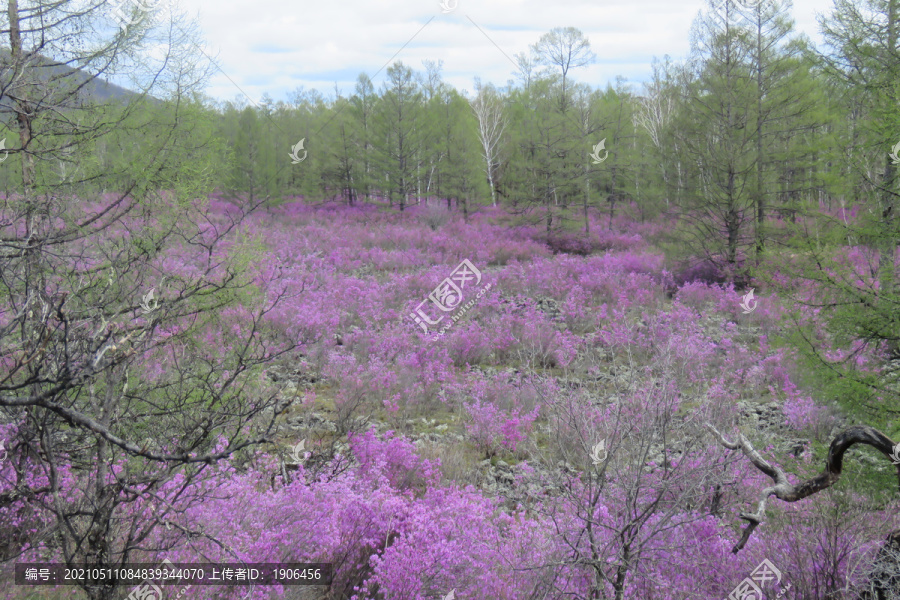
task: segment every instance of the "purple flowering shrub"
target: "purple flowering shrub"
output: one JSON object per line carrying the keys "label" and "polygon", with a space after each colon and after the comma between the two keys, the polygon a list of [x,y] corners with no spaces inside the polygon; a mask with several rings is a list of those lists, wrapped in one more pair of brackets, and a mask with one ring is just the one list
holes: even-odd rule
{"label": "purple flowering shrub", "polygon": [[[718,284],[716,273],[668,273],[663,256],[647,242],[667,231],[667,224],[634,222],[624,210],[612,218],[591,215],[591,235],[542,239],[540,229],[502,226],[502,212],[488,209],[465,222],[454,214],[426,220],[417,208],[400,215],[369,206],[316,208],[294,201],[253,217],[228,250],[243,256],[256,284],[246,291],[247,302],[280,300],[255,334],[269,340],[272,354],[285,339],[302,344],[304,388],[294,395],[292,412],[323,412],[342,425],[334,432],[309,437],[307,449],[317,460],[287,467],[274,444],[202,468],[204,475],[187,491],[177,473],[122,510],[161,524],[137,551],[134,561],[331,562],[336,572],[328,597],[381,600],[438,598],[455,589],[458,599],[620,597],[626,600],[724,598],[766,557],[808,598],[836,597],[857,583],[881,536],[876,526],[898,513],[885,506],[854,513],[843,524],[827,518],[840,499],[826,495],[788,506],[771,503],[767,519],[740,554],[731,554],[743,511],[751,510],[768,481],[747,461],[720,448],[703,426],[709,421],[730,437],[742,403],[778,401],[786,427],[822,438],[834,423],[829,412],[800,387],[792,354],[768,342],[785,313],[777,297],[757,291],[757,308],[749,315],[740,308],[745,291]],[[27,558],[58,559],[60,550],[40,534],[50,526],[49,491],[32,498],[14,496],[20,484],[47,488],[51,477],[35,449],[7,444],[0,453],[0,498],[15,498],[0,505],[0,539]],[[485,456],[516,465],[510,473],[478,472],[478,477],[495,476],[494,486],[461,488],[441,475],[441,462],[420,457],[411,421],[440,417],[447,429],[440,442],[474,455],[472,471]],[[242,304],[193,330],[195,356],[213,358],[248,327]],[[425,299],[466,258],[480,271],[481,281],[462,290],[464,302],[474,301],[463,315],[439,311]],[[185,278],[222,276],[210,267],[216,260],[186,248],[166,256],[161,268]],[[166,381],[177,354],[150,351],[136,376]],[[55,473],[60,500],[78,504],[83,481],[74,463]],[[822,466],[763,448],[766,458],[785,461],[792,477],[808,476]],[[834,361],[852,357],[861,369],[872,368],[875,348],[832,348]],[[243,598],[249,589],[193,587],[182,598]],[[233,206],[213,198],[208,205],[208,232],[226,225]],[[421,305],[440,323],[423,331],[409,315]],[[381,418],[386,434],[349,425],[354,417]],[[252,589],[251,598],[288,597],[290,589]],[[823,317],[808,309],[797,316],[818,328]],[[0,425],[0,441],[13,440],[17,424]],[[115,478],[128,464],[112,464],[108,481],[115,494]],[[158,332],[163,340],[185,332],[175,326]],[[863,267],[865,256],[850,252],[848,260]],[[172,449],[177,442],[161,436],[159,447]]]}

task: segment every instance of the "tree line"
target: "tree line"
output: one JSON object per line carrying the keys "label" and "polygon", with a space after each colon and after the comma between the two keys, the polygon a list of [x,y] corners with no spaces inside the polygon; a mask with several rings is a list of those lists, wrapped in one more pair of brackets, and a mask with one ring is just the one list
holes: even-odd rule
{"label": "tree line", "polygon": [[[878,215],[890,214],[896,193],[896,169],[890,154],[900,135],[896,111],[898,78],[896,2],[839,0],[820,24],[828,46],[821,51],[794,29],[790,2],[768,0],[758,3],[712,0],[692,26],[690,58],[677,64],[667,57],[654,62],[651,79],[637,92],[621,79],[603,89],[576,80],[577,69],[597,60],[584,33],[571,27],[548,31],[526,53],[516,54],[517,76],[501,87],[475,80],[473,93],[462,93],[442,80],[442,61],[425,61],[420,72],[401,62],[390,65],[380,86],[361,73],[351,94],[297,90],[284,102],[265,97],[257,106],[239,102],[214,103],[219,133],[237,153],[221,186],[237,196],[277,198],[295,194],[353,203],[378,199],[402,209],[426,198],[439,198],[466,211],[473,205],[493,204],[538,215],[548,233],[569,226],[590,230],[589,211],[614,215],[621,206],[635,206],[641,219],[668,213],[678,215],[683,248],[733,273],[762,256],[767,245],[781,241],[779,222],[795,222],[809,207],[832,210],[876,203]],[[303,139],[305,159],[293,164],[288,150]]]}
{"label": "tree line", "polygon": [[[203,163],[215,163],[215,185],[233,197],[278,199],[297,195],[346,202],[385,201],[401,210],[426,198],[439,198],[465,211],[487,203],[527,212],[542,221],[548,234],[567,226],[590,232],[589,212],[603,212],[611,219],[622,206],[635,206],[641,219],[666,213],[677,214],[684,253],[705,258],[735,277],[772,242],[779,242],[779,221],[795,221],[809,206],[833,209],[875,203],[878,215],[892,215],[897,171],[889,153],[900,137],[896,104],[899,75],[896,2],[889,0],[837,0],[830,14],[819,19],[827,45],[822,51],[795,30],[790,1],[710,0],[691,30],[691,53],[686,61],[654,60],[652,78],[637,92],[621,78],[602,89],[577,80],[577,70],[597,60],[584,33],[572,27],[555,28],[515,58],[516,76],[501,87],[475,79],[473,93],[459,91],[442,80],[443,61],[425,61],[420,72],[399,61],[386,69],[381,85],[362,72],[351,93],[296,89],[286,100],[216,101],[196,93],[192,99],[205,127],[215,134]],[[92,149],[93,159],[107,176],[92,177],[61,148],[37,166],[49,178],[82,179],[98,188],[126,188],[143,140],[160,138],[146,110],[127,119],[109,119],[120,124],[109,140]],[[9,165],[0,174],[0,185],[7,191],[22,186],[21,170]],[[11,135],[17,129],[11,119],[4,120]],[[127,109],[107,104],[107,111],[119,113]],[[155,111],[172,111],[164,101]]]}

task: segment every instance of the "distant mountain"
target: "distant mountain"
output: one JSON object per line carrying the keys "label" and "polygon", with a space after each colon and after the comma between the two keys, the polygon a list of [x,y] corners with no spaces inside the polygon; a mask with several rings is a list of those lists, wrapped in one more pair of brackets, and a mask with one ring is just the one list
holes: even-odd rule
{"label": "distant mountain", "polygon": [[[43,57],[39,57],[31,68],[33,73],[37,73],[40,80],[47,81],[58,79],[64,82],[68,86],[74,87],[88,82],[81,92],[84,101],[91,102],[119,102],[125,105],[140,94],[98,78],[92,79],[89,74],[65,65],[61,65],[56,61]],[[0,85],[8,82],[12,74],[11,57],[11,51],[6,48],[0,48]],[[0,113],[8,113],[10,108],[10,100],[7,96],[0,99]]]}

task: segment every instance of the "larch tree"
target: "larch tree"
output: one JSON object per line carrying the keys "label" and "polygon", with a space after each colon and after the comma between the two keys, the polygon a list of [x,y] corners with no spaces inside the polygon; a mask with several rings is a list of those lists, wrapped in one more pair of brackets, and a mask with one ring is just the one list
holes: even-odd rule
{"label": "larch tree", "polygon": [[749,32],[743,25],[738,0],[710,1],[709,8],[695,23],[692,35],[692,54],[689,85],[686,89],[687,118],[678,128],[680,145],[692,160],[696,187],[681,207],[681,218],[684,240],[692,250],[717,266],[733,279],[745,277],[743,259],[752,239],[750,228],[754,222],[753,199],[750,194],[751,176],[754,172],[755,152],[753,118],[755,104],[750,59]]}
{"label": "larch tree", "polygon": [[[777,146],[793,135],[815,127],[816,104],[820,99],[810,90],[809,63],[802,60],[805,53],[810,54],[804,40],[792,35],[794,25],[790,16],[791,0],[764,0],[741,8],[749,31],[750,55],[755,89],[754,134],[756,151],[755,162],[755,183],[752,188],[755,207],[754,246],[758,262],[765,248],[767,207],[775,193],[768,173],[777,163],[794,162],[794,157],[777,151]],[[794,154],[801,149],[793,145]]]}
{"label": "larch tree", "polygon": [[386,178],[385,185],[392,203],[396,200],[401,211],[405,209],[409,197],[416,189],[421,170],[418,158],[425,142],[423,95],[413,70],[402,63],[397,63],[387,68],[387,80],[384,84],[375,120],[376,135],[374,145],[379,157],[379,165],[385,173]]}

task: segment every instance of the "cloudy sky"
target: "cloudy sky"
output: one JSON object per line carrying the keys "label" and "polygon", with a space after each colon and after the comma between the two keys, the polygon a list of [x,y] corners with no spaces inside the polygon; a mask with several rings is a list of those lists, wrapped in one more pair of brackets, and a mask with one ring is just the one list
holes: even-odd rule
{"label": "cloudy sky", "polygon": [[[452,10],[444,14],[439,0],[252,0],[177,0],[179,8],[196,18],[206,42],[206,48],[221,69],[211,81],[206,93],[222,101],[245,94],[257,102],[266,91],[274,100],[286,100],[293,90],[315,88],[327,96],[334,95],[335,85],[345,95],[351,94],[358,73],[367,72],[378,88],[385,79],[384,67],[399,60],[421,72],[423,60],[443,61],[443,78],[459,90],[472,89],[474,76],[501,86],[514,77],[511,59],[555,26],[573,26],[584,32],[597,56],[596,63],[572,73],[574,79],[601,88],[621,75],[637,87],[648,78],[653,57],[683,58],[689,52],[690,26],[707,0],[444,0]],[[821,45],[816,15],[831,12],[832,0],[794,0],[793,14],[797,29]]]}

